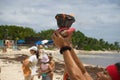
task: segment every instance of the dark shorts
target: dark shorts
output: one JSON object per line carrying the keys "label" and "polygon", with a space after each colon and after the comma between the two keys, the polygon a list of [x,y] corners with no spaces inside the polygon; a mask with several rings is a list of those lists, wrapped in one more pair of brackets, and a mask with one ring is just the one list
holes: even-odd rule
{"label": "dark shorts", "polygon": [[49,76],[46,74],[42,74],[42,80],[50,80],[50,76]]}

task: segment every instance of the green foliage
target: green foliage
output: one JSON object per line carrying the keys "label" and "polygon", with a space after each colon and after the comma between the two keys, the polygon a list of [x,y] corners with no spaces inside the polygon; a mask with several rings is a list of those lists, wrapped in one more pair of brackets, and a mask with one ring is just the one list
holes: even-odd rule
{"label": "green foliage", "polygon": [[40,35],[42,39],[46,39],[50,40],[51,38],[51,36],[55,30],[51,29],[47,30],[45,30],[38,33],[39,37]]}
{"label": "green foliage", "polygon": [[[52,29],[46,30],[36,33],[33,29],[26,27],[11,25],[7,26],[9,25],[0,25],[0,39],[11,39],[15,40],[20,39],[25,39],[25,37],[32,36],[37,37],[41,37],[43,39],[49,39],[50,41],[51,37],[51,36],[55,30]],[[91,50],[120,50],[120,47],[119,42],[114,42],[114,44],[111,44],[107,42],[102,39],[96,40],[98,39],[88,37],[83,34],[83,33],[79,31],[75,31],[73,34],[72,39],[72,43],[74,47],[78,49]]]}
{"label": "green foliage", "polygon": [[111,44],[107,42],[106,42],[102,39],[98,40],[94,38],[90,38],[86,36],[81,32],[79,31],[77,31],[73,33],[72,42],[75,48],[76,47],[78,49],[91,50],[120,50],[120,46],[118,42],[113,43],[115,44]]}
{"label": "green foliage", "polygon": [[33,35],[34,36],[36,34],[34,30],[30,28],[26,27],[19,26],[11,25],[10,26],[6,25],[1,25],[0,28],[0,39],[10,39],[14,40],[19,39],[23,39],[27,36],[29,36]]}

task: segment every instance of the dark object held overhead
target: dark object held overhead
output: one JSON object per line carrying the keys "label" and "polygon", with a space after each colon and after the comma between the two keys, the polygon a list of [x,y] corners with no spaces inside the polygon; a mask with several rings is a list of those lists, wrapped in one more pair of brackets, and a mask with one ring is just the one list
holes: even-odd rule
{"label": "dark object held overhead", "polygon": [[59,28],[68,27],[69,29],[74,22],[75,22],[75,18],[73,16],[65,14],[57,14],[55,17],[56,21],[57,19],[57,24]]}

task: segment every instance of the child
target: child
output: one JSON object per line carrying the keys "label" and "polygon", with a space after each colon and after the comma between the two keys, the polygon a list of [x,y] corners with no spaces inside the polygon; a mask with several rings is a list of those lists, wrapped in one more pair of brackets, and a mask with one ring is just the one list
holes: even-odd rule
{"label": "child", "polygon": [[49,62],[49,58],[48,58],[47,54],[44,54],[42,57],[40,66],[40,70],[38,76],[39,79],[41,75],[42,76],[42,80],[51,80],[50,75],[49,77],[48,73],[51,72],[51,67],[49,63],[47,62]]}

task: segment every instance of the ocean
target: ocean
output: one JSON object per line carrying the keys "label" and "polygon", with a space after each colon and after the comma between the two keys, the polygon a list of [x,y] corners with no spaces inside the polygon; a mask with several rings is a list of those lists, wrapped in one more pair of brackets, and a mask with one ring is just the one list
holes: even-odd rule
{"label": "ocean", "polygon": [[78,56],[83,63],[88,64],[94,65],[98,66],[105,67],[111,64],[116,64],[114,63],[120,62],[120,53],[115,53],[111,54],[107,53],[109,54],[86,54],[88,55],[84,54],[86,55],[82,54],[79,54]]}
{"label": "ocean", "polygon": [[[95,65],[96,66],[105,67],[111,64],[116,64],[114,63],[120,62],[120,53],[116,53],[110,54],[112,53],[108,54],[110,53],[102,54],[97,54],[99,53],[95,54],[79,54],[77,55],[82,62],[86,64]],[[55,54],[55,57],[62,61],[63,61],[63,56],[60,54]]]}

